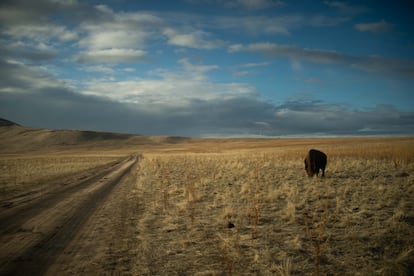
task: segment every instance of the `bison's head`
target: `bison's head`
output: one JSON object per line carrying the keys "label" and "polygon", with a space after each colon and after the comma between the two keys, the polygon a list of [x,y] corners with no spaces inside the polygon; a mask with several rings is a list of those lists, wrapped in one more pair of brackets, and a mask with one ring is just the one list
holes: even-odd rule
{"label": "bison's head", "polygon": [[309,159],[307,158],[306,157],[304,161],[305,165],[305,169],[309,177],[313,177],[314,173],[310,165]]}

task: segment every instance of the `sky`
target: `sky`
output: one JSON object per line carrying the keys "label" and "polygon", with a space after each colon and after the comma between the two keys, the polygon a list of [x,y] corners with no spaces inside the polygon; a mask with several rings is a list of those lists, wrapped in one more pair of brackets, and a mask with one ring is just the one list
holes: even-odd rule
{"label": "sky", "polygon": [[121,132],[148,135],[164,135],[202,137],[253,137],[369,135],[414,135],[414,23],[411,1],[392,1],[370,0],[363,1],[251,0],[184,0],[170,1],[148,0],[133,1],[123,0],[94,1],[66,0],[3,0],[0,4],[0,117],[31,127],[58,129],[74,129]]}

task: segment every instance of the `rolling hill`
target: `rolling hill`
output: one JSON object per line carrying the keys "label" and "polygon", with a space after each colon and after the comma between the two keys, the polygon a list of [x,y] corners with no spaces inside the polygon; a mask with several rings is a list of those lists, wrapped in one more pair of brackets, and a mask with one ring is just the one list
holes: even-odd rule
{"label": "rolling hill", "polygon": [[20,125],[16,123],[2,118],[0,118],[0,127],[5,126],[18,126]]}
{"label": "rolling hill", "polygon": [[192,138],[176,137],[161,137],[105,132],[82,130],[56,130],[32,128],[23,126],[9,120],[0,118],[0,152],[7,153],[44,150],[60,150],[78,148],[96,148],[115,149],[133,146],[148,145],[173,144],[190,141]]}

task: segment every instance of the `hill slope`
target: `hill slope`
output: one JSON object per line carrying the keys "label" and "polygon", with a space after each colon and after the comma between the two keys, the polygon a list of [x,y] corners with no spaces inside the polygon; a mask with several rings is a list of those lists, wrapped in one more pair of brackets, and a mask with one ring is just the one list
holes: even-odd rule
{"label": "hill slope", "polygon": [[130,146],[167,144],[184,142],[190,140],[190,138],[170,137],[155,137],[139,135],[106,132],[75,130],[58,130],[40,129],[25,127],[5,119],[0,119],[0,152],[7,153],[32,151],[45,150],[81,148],[95,148],[116,149]]}
{"label": "hill slope", "polygon": [[0,119],[0,127],[3,126],[20,126],[17,123],[1,118]]}

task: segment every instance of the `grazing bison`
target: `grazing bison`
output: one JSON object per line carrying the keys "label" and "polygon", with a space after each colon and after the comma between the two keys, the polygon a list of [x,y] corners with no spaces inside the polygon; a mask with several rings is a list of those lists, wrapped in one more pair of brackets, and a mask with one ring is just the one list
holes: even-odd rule
{"label": "grazing bison", "polygon": [[311,149],[308,153],[304,161],[305,165],[305,169],[309,177],[313,177],[315,173],[318,176],[320,168],[322,171],[322,177],[326,176],[325,175],[325,169],[327,162],[327,156],[323,152],[313,149]]}

